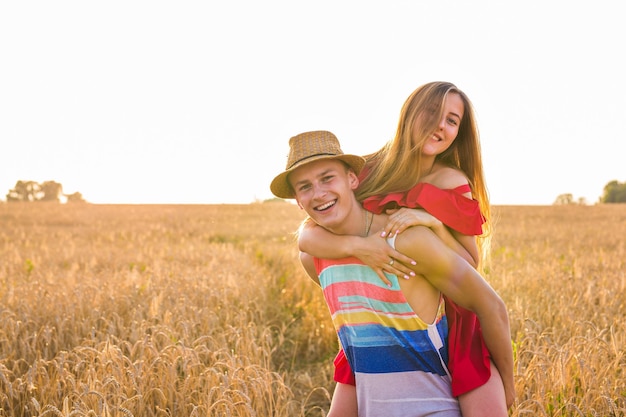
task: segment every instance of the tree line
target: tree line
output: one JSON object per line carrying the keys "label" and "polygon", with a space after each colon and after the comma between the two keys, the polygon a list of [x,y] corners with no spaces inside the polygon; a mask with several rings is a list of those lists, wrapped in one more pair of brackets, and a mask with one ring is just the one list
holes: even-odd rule
{"label": "tree line", "polygon": [[[602,196],[600,197],[598,202],[602,204],[619,203],[626,203],[626,182],[622,183],[614,180],[606,184],[603,190]],[[553,204],[558,205],[577,204],[586,205],[587,203],[584,198],[580,198],[575,202],[573,195],[569,193],[562,194],[557,197]]]}
{"label": "tree line", "polygon": [[601,203],[622,203],[626,202],[626,182],[620,183],[615,180],[608,183],[604,188],[603,196],[601,198]]}
{"label": "tree line", "polygon": [[6,195],[6,202],[61,202],[61,197],[64,197],[68,203],[81,202],[86,202],[80,192],[75,192],[71,194],[64,194],[62,184],[54,181],[47,181],[40,183],[33,181],[26,181],[18,180],[14,188],[10,190]]}
{"label": "tree line", "polygon": [[[62,184],[54,181],[46,181],[42,183],[38,183],[34,181],[25,181],[19,180],[13,189],[9,190],[6,196],[6,202],[33,202],[40,201],[61,202],[61,197],[65,197],[68,203],[79,202],[85,202],[83,196],[79,191],[71,194],[64,194]],[[599,200],[599,203],[626,203],[626,182],[620,183],[616,179],[606,184],[603,190],[603,193]],[[553,205],[577,204],[586,205],[587,201],[583,198],[575,200],[572,194],[566,193],[558,196],[554,202]]]}

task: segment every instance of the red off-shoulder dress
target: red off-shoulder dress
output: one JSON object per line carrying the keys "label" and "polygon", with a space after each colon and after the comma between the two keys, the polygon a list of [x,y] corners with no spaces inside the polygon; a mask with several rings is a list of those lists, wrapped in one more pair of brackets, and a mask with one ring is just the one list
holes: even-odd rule
{"label": "red off-shoulder dress", "polygon": [[[484,220],[476,200],[466,198],[463,194],[471,191],[468,184],[452,189],[441,189],[429,183],[419,183],[409,191],[401,193],[392,193],[382,196],[376,196],[365,199],[362,205],[368,210],[375,213],[381,213],[388,209],[403,207],[424,209],[447,226],[463,234],[470,235],[481,235]],[[449,362],[448,366],[451,374],[453,395],[458,396],[483,385],[490,377],[490,355],[485,345],[478,319],[474,313],[459,306],[444,296],[448,323]],[[341,383],[355,385],[354,376],[344,353],[341,349],[334,360],[335,369],[334,380]]]}

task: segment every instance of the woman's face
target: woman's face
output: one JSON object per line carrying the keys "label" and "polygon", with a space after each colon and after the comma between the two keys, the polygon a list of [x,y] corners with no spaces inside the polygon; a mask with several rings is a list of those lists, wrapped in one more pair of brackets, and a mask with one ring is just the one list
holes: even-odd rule
{"label": "woman's face", "polygon": [[[425,156],[435,156],[440,154],[447,150],[452,144],[458,135],[459,127],[464,114],[464,103],[458,93],[448,93],[444,103],[442,116],[437,125],[435,131],[429,135],[422,148],[422,154]],[[420,123],[415,123],[413,127],[413,140],[416,141],[419,136],[419,127]],[[413,143],[414,147],[417,144]]]}

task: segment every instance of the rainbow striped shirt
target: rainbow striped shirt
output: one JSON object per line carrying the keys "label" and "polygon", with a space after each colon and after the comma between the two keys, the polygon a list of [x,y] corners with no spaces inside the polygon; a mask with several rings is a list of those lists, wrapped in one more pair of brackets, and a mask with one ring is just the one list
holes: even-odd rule
{"label": "rainbow striped shirt", "polygon": [[452,396],[448,369],[447,326],[444,301],[441,297],[435,322],[429,324],[420,319],[407,302],[401,290],[396,275],[386,274],[393,285],[389,288],[380,279],[374,271],[355,258],[328,260],[315,258],[315,264],[322,289],[341,343],[356,379],[359,416],[405,417],[410,416],[461,416],[458,401]]}

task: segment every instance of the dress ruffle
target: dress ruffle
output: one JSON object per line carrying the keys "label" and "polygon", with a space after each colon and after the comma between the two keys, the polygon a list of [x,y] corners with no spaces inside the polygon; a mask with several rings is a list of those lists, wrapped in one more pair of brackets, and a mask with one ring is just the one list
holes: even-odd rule
{"label": "dress ruffle", "polygon": [[480,211],[478,201],[467,198],[463,194],[471,191],[468,183],[453,189],[441,189],[429,183],[419,183],[407,192],[398,192],[380,196],[372,196],[363,201],[364,209],[379,214],[389,209],[394,209],[402,207],[413,208],[422,208],[440,220],[447,226],[465,235],[479,235],[483,233],[482,226],[486,222]]}

